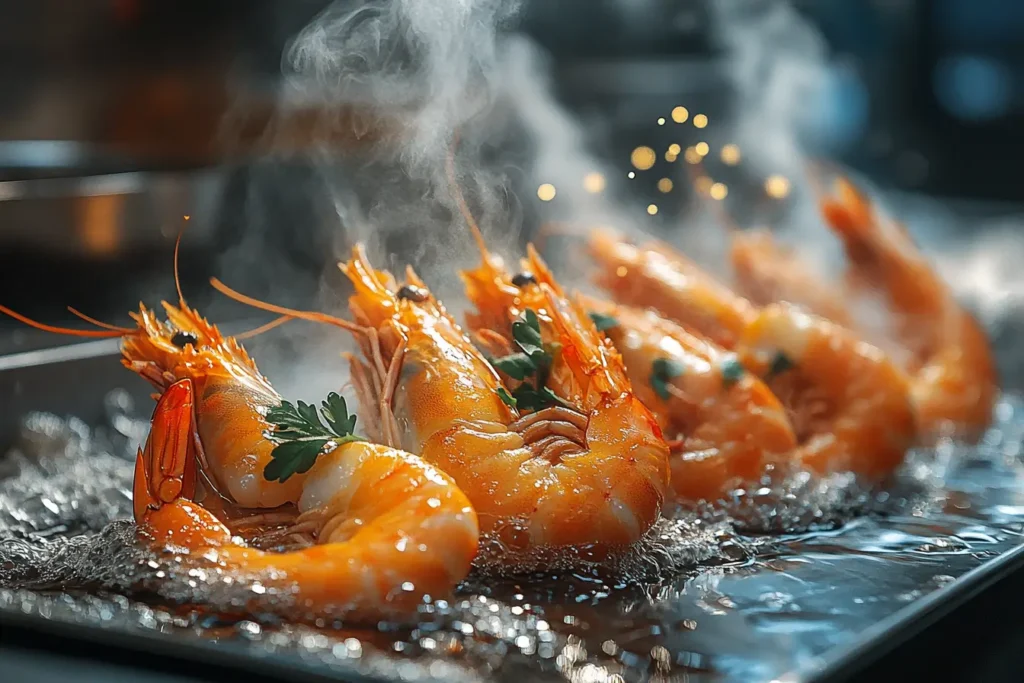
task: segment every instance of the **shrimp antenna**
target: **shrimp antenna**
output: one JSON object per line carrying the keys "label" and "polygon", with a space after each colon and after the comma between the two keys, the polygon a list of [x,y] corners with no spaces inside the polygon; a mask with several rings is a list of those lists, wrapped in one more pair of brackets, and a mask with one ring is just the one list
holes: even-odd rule
{"label": "shrimp antenna", "polygon": [[320,312],[310,311],[303,311],[275,305],[270,303],[264,302],[236,291],[214,277],[210,279],[210,283],[216,290],[234,300],[254,308],[278,314],[284,317],[301,319],[313,322],[329,324],[354,332],[364,332],[364,328],[346,320]]}
{"label": "shrimp antenna", "polygon": [[283,315],[265,324],[248,331],[235,335],[235,340],[243,340],[252,338],[264,333],[294,319],[294,317],[289,315]]}
{"label": "shrimp antenna", "polygon": [[185,306],[185,300],[182,291],[179,274],[179,257],[180,245],[184,232],[185,226],[184,223],[179,231],[175,244],[173,256],[173,268],[175,285],[179,300],[180,305]]}
{"label": "shrimp antenna", "polygon": [[121,333],[129,333],[135,331],[131,328],[123,327],[105,323],[85,314],[68,305],[67,310],[77,317],[98,327],[108,330],[117,331]]}
{"label": "shrimp antenna", "polygon": [[461,213],[468,225],[485,262],[490,261],[490,255],[481,231],[472,214],[465,200],[456,176],[455,161],[455,153],[459,143],[459,133],[456,129],[446,159],[446,173],[451,186],[452,193],[459,207]]}
{"label": "shrimp antenna", "polygon": [[81,330],[49,325],[33,320],[10,309],[5,306],[0,305],[0,312],[9,316],[33,328],[52,333],[79,337],[102,338],[108,338],[121,337],[132,330],[121,331],[112,329],[102,330]]}

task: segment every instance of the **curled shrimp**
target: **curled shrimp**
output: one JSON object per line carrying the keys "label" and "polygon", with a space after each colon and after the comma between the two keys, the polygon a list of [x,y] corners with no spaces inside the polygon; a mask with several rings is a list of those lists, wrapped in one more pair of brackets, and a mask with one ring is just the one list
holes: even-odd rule
{"label": "curled shrimp", "polygon": [[[670,483],[678,501],[716,500],[743,481],[758,480],[769,462],[788,455],[797,444],[782,405],[760,380],[746,372],[737,376],[735,355],[651,312],[577,294],[578,303],[591,315],[601,316],[608,325],[605,331],[623,361],[631,386],[642,403],[651,409],[664,433],[683,435],[669,442],[672,450]],[[501,258],[489,252],[478,236],[483,261],[479,267],[463,274],[467,294],[476,309],[467,315],[469,328],[494,355],[506,355],[513,345],[509,324],[527,309],[544,306],[542,284],[554,280],[532,250],[517,274],[510,274]]]}
{"label": "curled shrimp", "polygon": [[[389,617],[407,614],[424,595],[446,595],[468,572],[478,544],[478,523],[469,501],[448,476],[408,453],[369,443],[348,443],[321,455],[311,469],[278,482],[263,477],[276,444],[268,435],[267,410],[283,401],[235,338],[226,337],[185,303],[179,289],[179,305],[164,303],[166,322],[144,306],[133,316],[137,328],[115,327],[81,316],[104,330],[76,330],[39,324],[3,307],[3,311],[40,329],[79,336],[122,337],[122,363],[150,382],[159,393],[152,431],[136,462],[134,513],[140,530],[157,542],[187,548],[196,558],[211,558],[227,572],[256,574],[263,584],[297,596],[300,606],[314,613],[337,613],[353,619]],[[235,533],[260,546],[292,549],[288,552],[264,552],[235,539]]]}
{"label": "curled shrimp", "polygon": [[181,548],[228,573],[256,579],[266,588],[284,595],[308,613],[339,615],[355,621],[410,617],[426,596],[446,596],[468,572],[477,547],[477,523],[470,503],[451,479],[413,455],[368,442],[345,443],[320,456],[304,477],[298,508],[301,513],[291,531],[302,527],[312,544],[285,552],[269,552],[246,546],[215,514],[193,500],[197,491],[196,398],[191,380],[183,379],[169,386],[156,405],[151,434],[137,458],[134,488],[134,515],[141,532],[155,543]]}
{"label": "curled shrimp", "polygon": [[735,353],[728,351],[649,310],[637,309],[593,297],[581,297],[582,304],[605,322],[605,333],[622,355],[630,380],[641,400],[652,410],[666,434],[672,436],[671,485],[680,501],[716,500],[740,485],[760,479],[768,465],[787,460],[798,444],[784,407],[768,387],[756,375],[744,371]]}
{"label": "curled shrimp", "polygon": [[[561,550],[573,550],[579,559],[599,561],[633,546],[659,518],[668,479],[667,447],[651,414],[632,393],[620,360],[601,338],[589,318],[564,297],[554,284],[546,284],[535,314],[541,322],[544,342],[561,344],[551,382],[558,380],[559,401],[542,409],[526,412],[506,403],[509,391],[492,365],[410,268],[402,285],[386,272],[374,270],[358,244],[350,260],[340,266],[356,288],[349,305],[356,323],[336,320],[337,325],[353,330],[363,347],[363,359],[350,357],[352,376],[363,405],[381,408],[373,429],[388,443],[400,444],[450,475],[468,495],[478,515],[482,533],[498,541],[504,553],[498,562],[521,568]],[[218,283],[219,289],[260,308],[323,321],[323,315],[286,310],[242,297]]]}
{"label": "curled shrimp", "polygon": [[652,308],[691,331],[738,353],[745,367],[762,378],[786,407],[799,443],[794,455],[798,461],[818,472],[850,470],[869,478],[880,479],[891,473],[918,436],[908,378],[884,353],[841,326],[785,303],[759,307],[710,277],[686,257],[663,244],[636,246],[607,233],[595,233],[589,241],[590,252],[603,269],[597,278],[619,303]]}
{"label": "curled shrimp", "polygon": [[835,193],[821,198],[821,210],[832,231],[842,239],[849,262],[848,285],[853,295],[857,289],[878,288],[883,292],[893,319],[888,337],[909,353],[905,366],[911,376],[913,397],[924,432],[930,436],[947,435],[972,439],[978,437],[989,424],[998,391],[998,381],[989,340],[978,321],[958,304],[952,293],[923,255],[904,227],[879,215],[866,197],[848,179],[838,178]]}

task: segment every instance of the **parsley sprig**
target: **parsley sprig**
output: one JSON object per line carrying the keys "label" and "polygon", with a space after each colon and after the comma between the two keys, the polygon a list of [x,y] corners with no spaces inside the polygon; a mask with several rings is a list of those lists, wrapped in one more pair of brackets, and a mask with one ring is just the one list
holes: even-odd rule
{"label": "parsley sprig", "polygon": [[271,427],[266,436],[277,444],[271,454],[273,460],[264,467],[263,475],[266,480],[284,482],[294,474],[308,471],[320,455],[342,444],[365,440],[353,434],[357,418],[355,414],[350,415],[344,398],[332,391],[319,407],[299,401],[295,404],[285,401],[267,411],[266,420]]}
{"label": "parsley sprig", "polygon": [[682,375],[685,368],[683,364],[673,359],[667,358],[659,358],[652,362],[652,372],[650,378],[650,384],[657,395],[663,400],[668,400],[670,396],[669,387],[671,380]]}
{"label": "parsley sprig", "polygon": [[541,334],[539,320],[533,309],[526,309],[520,319],[512,323],[513,342],[519,350],[504,357],[491,359],[491,365],[509,377],[522,383],[512,393],[501,387],[495,390],[500,399],[507,405],[523,410],[539,410],[554,405],[568,405],[545,385],[551,368],[553,356],[560,346],[554,343],[544,344]]}

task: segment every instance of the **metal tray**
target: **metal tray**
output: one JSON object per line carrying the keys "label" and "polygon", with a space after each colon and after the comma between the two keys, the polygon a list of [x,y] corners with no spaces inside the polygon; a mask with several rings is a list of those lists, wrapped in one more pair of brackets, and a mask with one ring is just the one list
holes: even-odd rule
{"label": "metal tray", "polygon": [[[988,455],[951,465],[946,505],[941,511],[916,509],[901,515],[860,518],[832,532],[778,537],[754,558],[703,569],[638,592],[628,588],[600,598],[569,588],[540,604],[562,635],[576,633],[592,654],[614,640],[619,654],[605,658],[604,663],[631,661],[626,681],[658,673],[657,658],[669,662],[661,680],[826,682],[852,680],[872,670],[870,680],[887,680],[910,661],[915,674],[929,671],[946,680],[1003,680],[953,675],[953,671],[983,671],[978,650],[968,659],[936,655],[936,643],[995,643],[1022,620],[1015,615],[1024,573],[1024,470],[1018,461],[1022,431],[1006,428],[982,448]],[[5,647],[75,656],[127,666],[137,681],[148,671],[206,680],[350,680],[390,680],[367,672],[330,666],[295,652],[264,653],[257,644],[238,638],[211,639],[126,631],[100,623],[88,624],[0,609]],[[96,419],[107,391],[124,387],[144,402],[149,389],[115,367],[114,343],[84,344],[0,357],[0,402],[4,406],[1,444],[10,440],[19,414],[42,409]],[[572,666],[535,673],[518,669],[500,671],[496,678],[592,680]],[[1012,400],[1001,407],[1005,420],[1009,411],[1021,409]],[[501,599],[509,593],[497,582],[491,593]],[[966,626],[964,613],[985,609]],[[622,614],[631,614],[627,630]]]}

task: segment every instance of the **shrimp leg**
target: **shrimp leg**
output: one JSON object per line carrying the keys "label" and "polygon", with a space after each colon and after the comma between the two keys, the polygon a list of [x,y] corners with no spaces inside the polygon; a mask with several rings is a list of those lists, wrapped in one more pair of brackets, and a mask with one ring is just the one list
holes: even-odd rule
{"label": "shrimp leg", "polygon": [[447,476],[413,455],[367,442],[347,443],[320,457],[305,479],[296,525],[312,526],[317,545],[290,552],[266,552],[246,546],[211,512],[189,498],[196,490],[195,402],[191,380],[182,380],[170,386],[157,402],[151,435],[137,455],[134,512],[140,531],[156,544],[187,548],[191,555],[214,561],[227,572],[256,577],[268,588],[296,598],[299,607],[318,615],[329,613],[356,620],[409,617],[425,596],[446,596],[468,572],[477,548],[478,531],[476,516],[466,497]]}

